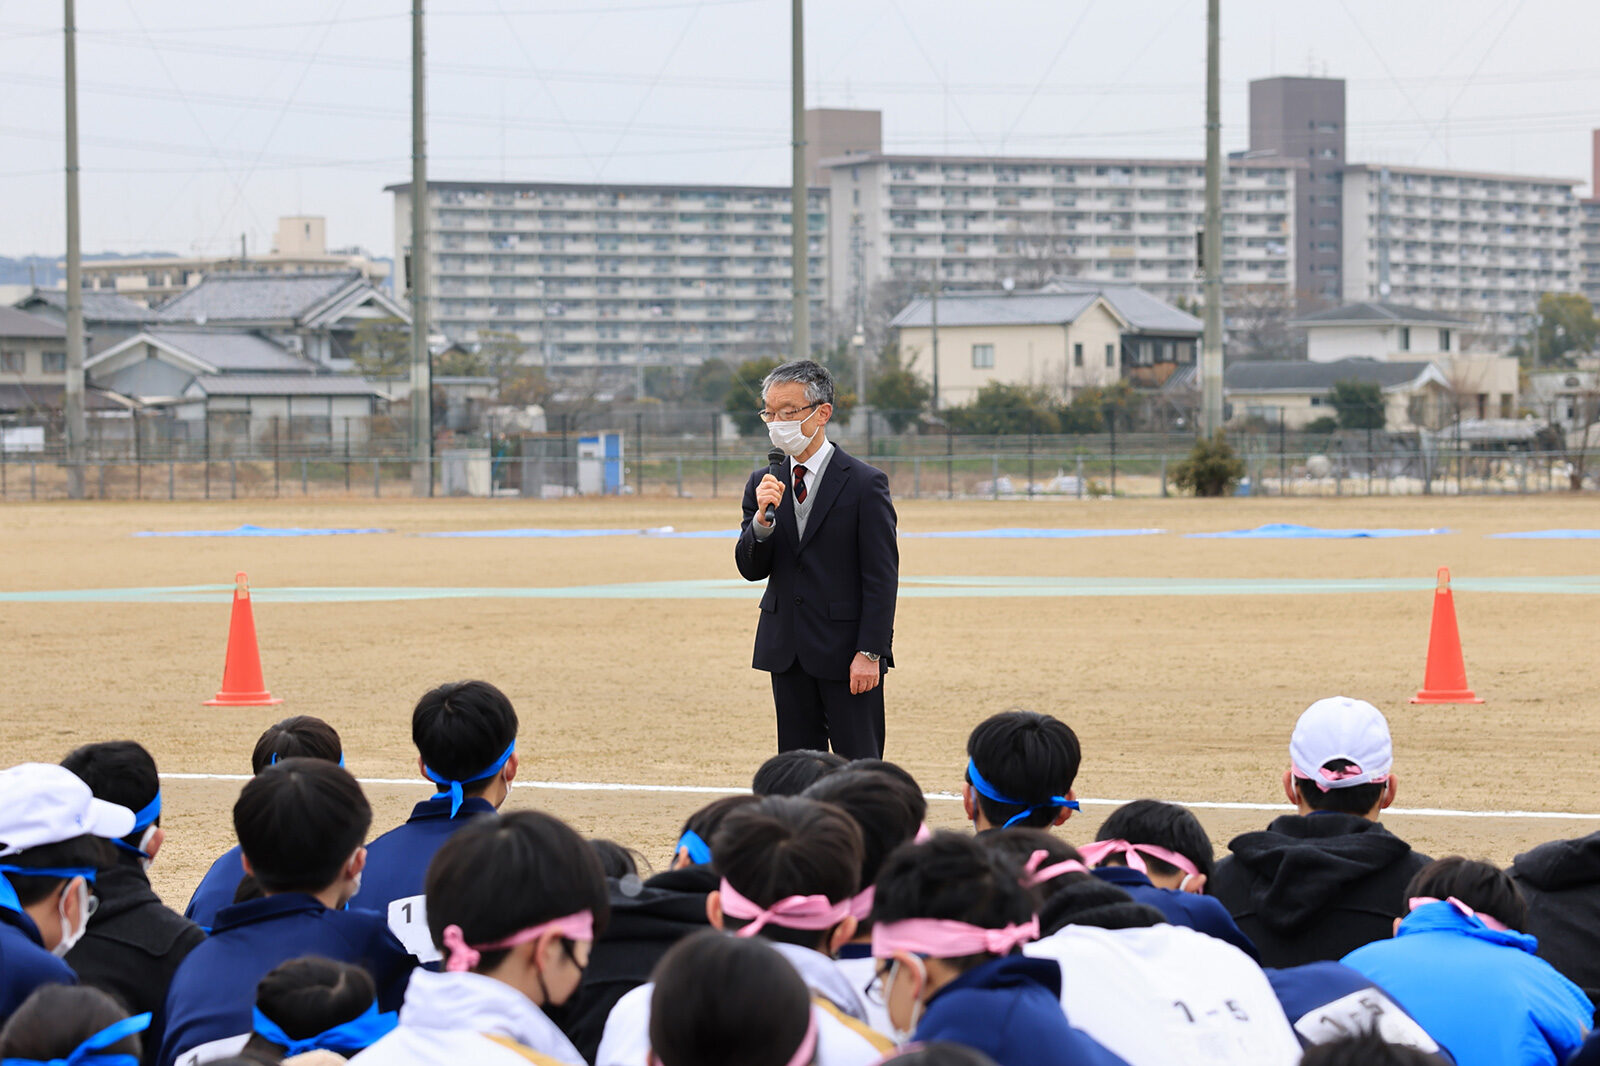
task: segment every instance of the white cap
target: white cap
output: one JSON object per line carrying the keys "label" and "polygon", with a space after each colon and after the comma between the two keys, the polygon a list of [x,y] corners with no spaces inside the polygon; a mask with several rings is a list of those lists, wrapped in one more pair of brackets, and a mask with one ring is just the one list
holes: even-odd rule
{"label": "white cap", "polygon": [[122,838],[133,831],[136,815],[127,808],[94,798],[90,787],[75,774],[58,764],[24,763],[0,772],[0,857],[42,846],[62,842],[87,834],[109,839]]}
{"label": "white cap", "polygon": [[[1316,701],[1300,716],[1292,735],[1289,750],[1291,764],[1297,777],[1312,781],[1322,791],[1386,782],[1389,778],[1393,761],[1392,742],[1386,718],[1376,707],[1365,701],[1339,696]],[[1336,771],[1326,768],[1334,760],[1343,760],[1353,765]]]}

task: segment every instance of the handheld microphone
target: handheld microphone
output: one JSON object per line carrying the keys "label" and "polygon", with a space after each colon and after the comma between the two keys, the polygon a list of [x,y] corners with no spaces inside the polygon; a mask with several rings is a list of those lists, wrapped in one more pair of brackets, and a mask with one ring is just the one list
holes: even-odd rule
{"label": "handheld microphone", "polygon": [[[781,480],[781,465],[786,457],[786,453],[781,449],[774,447],[768,453],[770,472]],[[767,524],[770,525],[775,522],[776,505],[768,503],[764,516]]]}

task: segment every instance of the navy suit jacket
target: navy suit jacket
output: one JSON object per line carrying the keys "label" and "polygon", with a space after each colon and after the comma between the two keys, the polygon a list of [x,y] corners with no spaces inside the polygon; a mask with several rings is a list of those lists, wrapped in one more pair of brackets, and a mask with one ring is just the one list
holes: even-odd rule
{"label": "navy suit jacket", "polygon": [[898,580],[896,518],[886,474],[835,447],[812,504],[804,538],[799,537],[794,511],[790,463],[781,466],[786,491],[776,513],[774,532],[763,541],[756,539],[752,526],[756,508],[755,489],[770,468],[753,471],[744,490],[742,531],[736,546],[736,565],[747,581],[768,581],[761,603],[753,660],[755,669],[783,673],[797,662],[811,677],[847,682],[852,658],[860,650],[880,654],[882,668],[893,666],[892,639]]}

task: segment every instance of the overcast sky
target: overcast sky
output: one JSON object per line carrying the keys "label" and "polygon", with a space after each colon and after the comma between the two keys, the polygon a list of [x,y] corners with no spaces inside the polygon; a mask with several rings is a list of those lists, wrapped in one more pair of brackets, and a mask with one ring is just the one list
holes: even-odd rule
{"label": "overcast sky", "polygon": [[[280,0],[270,5],[211,0],[78,0],[84,250],[205,252],[268,247],[279,214],[323,214],[330,242],[392,253],[392,202],[383,185],[409,178],[409,5],[403,0]],[[431,0],[428,16],[431,178],[784,184],[788,179],[789,2],[775,0]],[[1203,152],[1205,0],[808,0],[808,105],[881,108],[890,151],[1200,157]],[[1600,5],[1587,0],[1223,0],[1224,149],[1245,146],[1247,81],[1256,77],[1314,72],[1348,79],[1350,159],[1590,178],[1589,128],[1600,125]],[[47,0],[0,0],[0,256],[63,251],[60,3]]]}

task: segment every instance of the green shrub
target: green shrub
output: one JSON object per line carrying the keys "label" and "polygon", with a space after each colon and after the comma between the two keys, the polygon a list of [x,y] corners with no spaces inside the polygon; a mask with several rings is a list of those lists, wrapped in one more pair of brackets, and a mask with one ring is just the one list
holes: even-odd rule
{"label": "green shrub", "polygon": [[1245,465],[1227,442],[1220,430],[1213,438],[1198,440],[1187,458],[1177,464],[1174,471],[1174,483],[1180,490],[1193,492],[1197,497],[1219,497],[1229,495],[1246,473]]}

